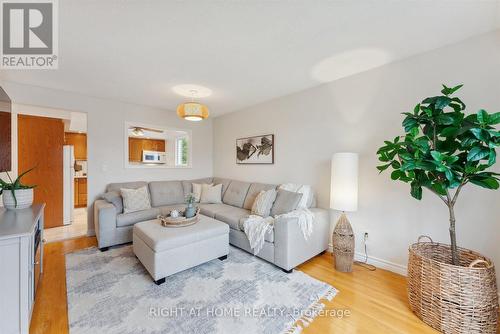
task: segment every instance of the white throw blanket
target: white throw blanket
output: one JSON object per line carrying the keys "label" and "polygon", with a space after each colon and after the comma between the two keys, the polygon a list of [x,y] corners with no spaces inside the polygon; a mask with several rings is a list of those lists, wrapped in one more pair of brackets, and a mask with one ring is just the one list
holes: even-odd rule
{"label": "white throw blanket", "polygon": [[285,214],[279,215],[274,218],[272,217],[263,217],[255,215],[251,215],[244,221],[243,225],[244,231],[248,238],[251,247],[253,250],[255,256],[260,252],[264,245],[266,232],[268,233],[273,230],[275,219],[284,218],[296,218],[305,240],[307,241],[313,231],[314,214],[306,208],[298,209]]}

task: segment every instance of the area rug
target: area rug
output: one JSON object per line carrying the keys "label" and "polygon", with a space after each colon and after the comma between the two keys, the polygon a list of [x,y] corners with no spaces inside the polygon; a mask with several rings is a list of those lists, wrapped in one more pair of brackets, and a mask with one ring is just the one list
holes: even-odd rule
{"label": "area rug", "polygon": [[277,267],[237,248],[231,247],[226,261],[215,260],[168,277],[164,284],[157,286],[134,254],[131,246],[123,246],[103,252],[93,248],[66,255],[67,296],[70,333],[121,333],[194,333],[198,334],[213,333],[298,333],[320,313],[324,306],[322,299],[331,300],[337,292],[335,288],[300,271],[287,274]]}

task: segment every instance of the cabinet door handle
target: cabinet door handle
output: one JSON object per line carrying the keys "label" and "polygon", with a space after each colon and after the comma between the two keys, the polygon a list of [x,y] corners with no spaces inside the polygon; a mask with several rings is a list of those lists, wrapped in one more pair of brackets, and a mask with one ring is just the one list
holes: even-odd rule
{"label": "cabinet door handle", "polygon": [[39,265],[40,263],[40,261],[36,261],[35,263],[34,261],[34,265]]}

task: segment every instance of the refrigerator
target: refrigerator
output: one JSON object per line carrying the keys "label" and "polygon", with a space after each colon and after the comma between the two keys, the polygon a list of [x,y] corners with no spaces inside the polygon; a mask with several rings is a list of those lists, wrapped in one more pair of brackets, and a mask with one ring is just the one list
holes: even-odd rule
{"label": "refrigerator", "polygon": [[74,153],[74,146],[70,145],[64,145],[63,148],[63,224],[68,225],[72,223],[74,218],[74,181],[75,173],[74,166],[75,162]]}

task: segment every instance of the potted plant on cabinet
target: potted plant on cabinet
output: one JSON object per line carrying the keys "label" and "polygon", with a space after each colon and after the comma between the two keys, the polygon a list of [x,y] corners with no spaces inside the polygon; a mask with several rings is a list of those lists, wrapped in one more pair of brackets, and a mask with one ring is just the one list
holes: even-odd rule
{"label": "potted plant on cabinet", "polygon": [[11,210],[16,209],[22,209],[27,208],[31,206],[33,202],[33,189],[37,186],[31,185],[25,185],[21,183],[21,178],[34,169],[35,168],[31,168],[18,176],[14,182],[8,173],[6,173],[10,181],[11,182],[6,182],[0,179],[0,195],[2,195],[3,203],[4,207]]}
{"label": "potted plant on cabinet", "polygon": [[410,307],[422,320],[434,328],[445,333],[496,333],[498,324],[498,298],[494,265],[491,260],[477,253],[457,246],[455,226],[456,221],[454,209],[461,191],[466,185],[474,185],[494,190],[499,188],[499,174],[488,170],[496,161],[496,149],[500,144],[500,133],[495,127],[500,121],[500,112],[489,114],[484,110],[468,115],[464,113],[466,106],[459,98],[452,95],[463,86],[461,85],[451,88],[443,85],[442,95],[427,98],[415,106],[413,112],[406,112],[403,124],[405,134],[385,143],[377,152],[381,165],[377,167],[381,173],[388,168],[392,170],[391,179],[409,183],[411,196],[419,200],[423,197],[423,187],[436,195],[447,207],[449,214],[449,230],[451,245],[429,242],[418,242],[409,248],[408,287]]}

